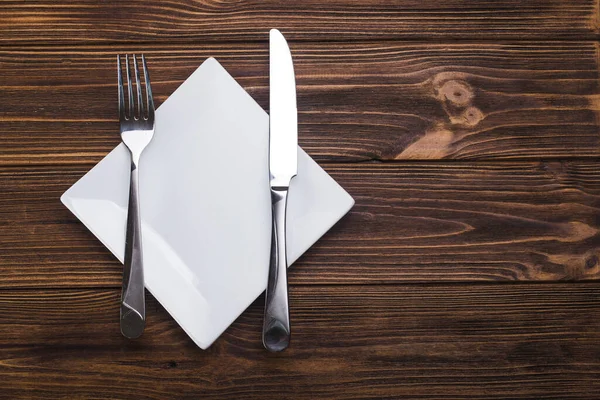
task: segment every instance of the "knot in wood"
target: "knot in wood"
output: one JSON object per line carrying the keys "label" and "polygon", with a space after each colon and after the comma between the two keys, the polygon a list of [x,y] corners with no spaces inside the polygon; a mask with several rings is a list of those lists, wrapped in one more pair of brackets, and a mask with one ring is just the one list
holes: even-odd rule
{"label": "knot in wood", "polygon": [[465,106],[470,105],[473,97],[473,91],[469,85],[466,82],[457,80],[447,80],[438,90],[438,98],[448,101],[457,106]]}
{"label": "knot in wood", "polygon": [[478,124],[484,117],[483,113],[476,107],[471,106],[466,109],[463,114],[463,118],[464,124],[468,125],[469,126],[474,126]]}

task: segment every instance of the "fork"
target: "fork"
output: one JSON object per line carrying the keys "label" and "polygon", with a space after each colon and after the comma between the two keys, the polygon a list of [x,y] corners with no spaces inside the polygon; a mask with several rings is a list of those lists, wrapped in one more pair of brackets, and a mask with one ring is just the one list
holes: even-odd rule
{"label": "fork", "polygon": [[136,338],[142,335],[145,325],[145,299],[141,223],[139,193],[139,165],[141,154],[153,137],[155,125],[155,112],[149,75],[144,55],[141,56],[145,80],[146,94],[145,108],[142,101],[142,90],[136,57],[134,53],[132,58],[137,96],[135,102],[131,78],[129,55],[125,55],[125,67],[127,80],[128,98],[128,105],[126,109],[122,73],[121,57],[117,55],[118,79],[118,96],[121,138],[131,155],[131,169],[127,220],[122,292],[120,312],[120,323],[121,333],[128,338]]}

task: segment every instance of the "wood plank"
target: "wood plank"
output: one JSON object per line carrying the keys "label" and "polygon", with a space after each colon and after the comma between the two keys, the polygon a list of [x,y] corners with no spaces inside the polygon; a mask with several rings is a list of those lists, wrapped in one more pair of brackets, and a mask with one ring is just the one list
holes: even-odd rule
{"label": "wood plank", "polygon": [[262,349],[260,338],[262,299],[254,303],[208,351],[199,350],[150,295],[147,330],[140,340],[128,341],[120,336],[118,325],[118,289],[28,291],[0,290],[0,389],[6,398],[138,398],[161,399],[172,397],[214,399],[234,398],[253,399],[275,398],[314,399],[389,399],[408,398],[431,399],[596,399],[600,385],[600,284],[590,284],[402,286],[291,287],[291,314],[294,325],[292,346],[282,354],[271,354]]}
{"label": "wood plank", "polygon": [[466,38],[521,39],[592,38],[598,35],[598,4],[596,0],[530,0],[526,2],[514,0],[450,0],[442,2],[431,0],[373,0],[360,2],[343,0],[326,1],[312,0],[293,2],[278,0],[251,0],[230,2],[192,1],[130,0],[126,2],[84,0],[68,1],[37,0],[24,2],[5,0],[0,5],[0,42],[15,44],[115,42],[147,41],[162,42],[193,40],[203,43],[210,41],[242,41],[265,40],[269,29],[277,26],[292,40],[403,39],[461,39]]}
{"label": "wood plank", "polygon": [[[600,156],[600,94],[597,44],[590,42],[569,43],[481,44],[406,44],[376,42],[370,43],[336,44],[292,43],[297,71],[300,145],[320,161],[338,161],[412,159],[538,159]],[[177,46],[125,46],[36,48],[32,49],[0,48],[0,94],[2,101],[0,120],[0,165],[97,162],[119,142],[116,106],[115,52],[145,52],[149,60],[155,94],[159,104],[170,94],[209,56],[215,56],[264,108],[268,110],[268,56],[266,44],[236,45],[207,45],[203,43]]]}
{"label": "wood plank", "polygon": [[[356,200],[356,205],[348,215],[298,261],[290,275],[291,284],[350,284],[408,282],[522,281],[593,280],[600,278],[600,164],[596,162],[500,162],[485,163],[327,164],[326,169]],[[59,203],[59,196],[89,168],[84,166],[0,168],[0,287],[120,287],[121,267],[109,252]]]}

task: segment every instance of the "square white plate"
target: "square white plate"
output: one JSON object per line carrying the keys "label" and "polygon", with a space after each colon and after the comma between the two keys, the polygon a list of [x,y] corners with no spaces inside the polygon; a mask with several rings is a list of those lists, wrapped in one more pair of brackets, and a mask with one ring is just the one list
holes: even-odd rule
{"label": "square white plate", "polygon": [[[156,135],[141,157],[140,177],[142,228],[146,286],[200,348],[205,349],[265,290],[269,263],[271,236],[271,216],[268,165],[269,116],[226,71],[215,59],[209,58],[156,110]],[[62,195],[61,201],[123,263],[129,178],[129,154],[122,143]],[[295,261],[352,207],[354,200],[299,147],[297,177],[292,180],[289,194],[287,232],[289,262]]]}

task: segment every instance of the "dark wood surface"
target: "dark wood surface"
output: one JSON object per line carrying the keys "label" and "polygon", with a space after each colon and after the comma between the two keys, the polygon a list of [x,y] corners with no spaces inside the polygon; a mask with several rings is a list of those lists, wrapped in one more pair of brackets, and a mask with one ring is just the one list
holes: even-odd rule
{"label": "dark wood surface", "polygon": [[332,41],[370,39],[425,39],[429,40],[475,38],[498,39],[530,39],[534,38],[597,39],[599,30],[598,0],[449,0],[445,1],[431,0],[304,0],[296,2],[277,0],[203,0],[173,1],[151,0],[107,1],[85,0],[64,1],[38,0],[19,1],[3,0],[0,9],[4,17],[0,21],[0,41],[8,44],[41,43],[136,42],[142,41],[163,42],[192,39],[200,43],[208,41],[263,41],[266,30],[274,26],[279,26],[290,40]]}
{"label": "dark wood surface", "polygon": [[600,385],[600,288],[596,283],[536,285],[462,285],[292,286],[290,296],[294,333],[293,345],[285,353],[275,355],[265,352],[260,342],[262,299],[255,302],[207,352],[198,349],[166,312],[152,298],[148,303],[148,328],[140,340],[132,342],[121,337],[117,323],[119,289],[13,290],[0,292],[0,316],[4,321],[0,328],[0,372],[9,378],[2,381],[3,395],[9,398],[27,397],[54,398],[115,398],[302,399],[311,400],[317,398],[372,399],[426,398],[441,399],[489,398],[494,399],[597,399]]}
{"label": "dark wood surface", "polygon": [[[598,399],[600,391],[600,87],[599,5],[597,0],[474,0],[280,1],[33,1],[0,1],[0,399],[145,399]],[[269,354],[261,348],[260,333],[263,299],[259,298],[207,351],[200,351],[151,295],[148,299],[148,328],[141,340],[129,341],[120,336],[117,315],[122,266],[60,203],[59,196],[119,142],[114,64],[116,53],[144,52],[148,58],[158,105],[205,59],[213,55],[263,107],[268,110],[268,28],[279,26],[290,42],[297,72],[300,144],[356,199],[356,207],[299,260],[290,273],[293,345],[283,354]]]}
{"label": "dark wood surface", "polygon": [[[292,42],[298,83],[299,131],[300,145],[320,162],[410,159],[538,159],[600,156],[600,107],[598,63],[598,44],[593,42],[555,42],[440,44],[395,42],[342,43],[341,44]],[[171,93],[208,57],[215,56],[264,108],[268,110],[268,42],[254,44],[243,43],[163,45],[62,46],[0,48],[0,87],[6,94],[3,99],[3,122],[0,127],[0,164],[63,163],[97,162],[119,142],[118,119],[115,102],[114,55],[118,52],[144,52],[152,69],[153,90],[159,104]]]}

